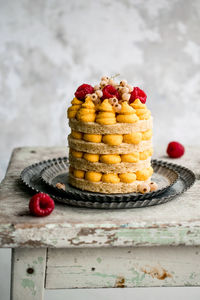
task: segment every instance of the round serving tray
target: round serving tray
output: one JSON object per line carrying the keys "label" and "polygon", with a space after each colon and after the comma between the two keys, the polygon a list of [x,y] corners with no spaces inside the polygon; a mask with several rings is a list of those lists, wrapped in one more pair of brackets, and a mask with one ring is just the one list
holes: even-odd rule
{"label": "round serving tray", "polygon": [[98,198],[94,201],[83,200],[80,198],[75,199],[75,198],[72,192],[71,197],[67,197],[60,193],[61,192],[51,188],[47,185],[41,180],[41,173],[46,167],[51,165],[58,160],[63,160],[61,159],[54,159],[40,162],[32,165],[24,169],[21,173],[20,177],[23,183],[30,189],[35,192],[41,192],[48,193],[53,199],[65,204],[74,206],[78,207],[97,208],[103,209],[136,208],[162,204],[172,200],[177,196],[183,193],[193,185],[195,181],[195,176],[193,172],[186,168],[175,164],[164,162],[166,161],[155,160],[151,161],[154,163],[171,168],[178,173],[179,177],[176,183],[164,192],[161,194],[149,199],[144,199],[133,201],[131,197],[128,201],[118,201],[116,198],[116,195],[110,195],[115,197],[112,201],[103,202],[98,200]]}
{"label": "round serving tray", "polygon": [[[47,166],[41,173],[42,180],[53,189],[55,189],[63,196],[68,197],[74,199],[80,199],[86,201],[110,202],[115,201],[130,201],[130,199],[133,201],[147,199],[149,199],[164,192],[177,181],[179,176],[177,172],[173,168],[166,166],[164,166],[159,162],[155,160],[151,162],[154,170],[154,175],[153,173],[152,180],[158,184],[159,190],[155,191],[144,194],[138,193],[127,193],[119,194],[121,193],[113,194],[108,194],[92,192],[78,189],[68,184],[68,178],[69,164],[67,158],[61,158],[53,162],[51,166]],[[65,191],[57,188],[56,185],[58,183],[64,183],[66,188]]]}

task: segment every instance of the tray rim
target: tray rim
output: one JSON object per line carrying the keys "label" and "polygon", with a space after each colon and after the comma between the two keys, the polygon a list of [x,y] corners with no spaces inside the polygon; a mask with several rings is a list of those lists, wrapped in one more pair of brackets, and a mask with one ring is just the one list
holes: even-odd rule
{"label": "tray rim", "polygon": [[[132,202],[133,201],[123,202],[114,202],[110,203],[106,202],[102,203],[98,202],[92,202],[80,200],[76,200],[63,198],[56,195],[53,195],[49,193],[51,197],[55,200],[64,204],[70,205],[76,207],[96,209],[121,209],[121,208],[125,209],[136,208],[147,207],[149,206],[163,204],[167,202],[172,200],[186,191],[195,183],[196,178],[194,172],[186,167],[173,163],[168,162],[163,160],[158,160],[165,164],[179,169],[178,171],[180,176],[179,180],[186,182],[179,172],[184,172],[188,173],[191,177],[190,183],[184,186],[182,190],[178,192],[173,195],[168,195],[164,197],[160,198],[147,199],[142,201],[140,200]],[[24,180],[23,175],[28,171],[34,167],[34,168],[42,164],[49,163],[54,159],[47,159],[49,160],[44,160],[28,166],[22,170],[20,175],[20,179],[26,187],[35,192],[41,192],[36,188],[32,186]]]}
{"label": "tray rim", "polygon": [[[58,161],[60,160],[69,163],[68,158],[69,157],[58,157],[60,158],[54,161],[51,165],[47,166],[41,171],[40,176],[42,181],[51,188],[56,189],[59,193],[63,194],[63,197],[73,193],[75,198],[79,196],[77,195],[83,194],[87,197],[88,192],[91,197],[94,197],[98,195],[98,197],[103,199],[105,197],[110,198],[111,202],[113,198],[119,198],[123,197],[125,199],[121,201],[126,201],[125,198],[132,197],[134,201],[148,199],[152,198],[163,193],[171,187],[177,182],[179,178],[179,174],[172,167],[160,165],[160,167],[163,167],[173,172],[176,177],[170,184],[160,189],[144,194],[138,193],[123,193],[125,194],[119,193],[108,194],[104,193],[98,193],[85,190],[85,191],[72,186],[75,190],[70,192],[60,190],[51,183],[50,183],[44,179],[43,174],[49,169],[58,164]],[[159,165],[159,162],[160,164],[159,160],[154,159],[150,161],[153,165],[155,163]],[[58,173],[54,178],[59,175]]]}

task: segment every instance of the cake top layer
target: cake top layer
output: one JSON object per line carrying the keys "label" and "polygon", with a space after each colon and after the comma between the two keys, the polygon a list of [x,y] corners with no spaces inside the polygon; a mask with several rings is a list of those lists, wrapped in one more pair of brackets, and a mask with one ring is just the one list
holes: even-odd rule
{"label": "cake top layer", "polygon": [[75,97],[72,101],[72,106],[68,110],[68,118],[70,119],[75,118],[83,122],[94,122],[98,123],[102,125],[111,125],[117,122],[122,123],[134,123],[140,120],[145,119],[149,119],[150,113],[145,104],[146,102],[147,96],[143,90],[138,87],[134,87],[128,84],[126,80],[123,80],[118,83],[113,80],[112,76],[111,78],[104,76],[98,85],[92,86],[88,84],[83,84],[77,88],[75,93]]}
{"label": "cake top layer", "polygon": [[139,99],[143,104],[146,103],[147,96],[145,92],[138,87],[132,87],[134,86],[128,84],[126,80],[122,80],[118,83],[114,81],[114,80],[111,76],[111,78],[105,76],[101,78],[101,80],[99,84],[94,86],[87,84],[83,84],[77,88],[76,92],[75,93],[75,97],[79,100],[84,101],[88,95],[89,96],[93,99],[91,100],[96,100],[98,97],[101,101],[105,99],[117,98],[118,101],[127,101],[130,105],[135,99]]}

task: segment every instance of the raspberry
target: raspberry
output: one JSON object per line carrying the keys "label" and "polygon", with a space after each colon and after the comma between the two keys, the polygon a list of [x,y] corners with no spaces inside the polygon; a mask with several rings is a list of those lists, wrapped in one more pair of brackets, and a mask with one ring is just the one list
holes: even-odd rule
{"label": "raspberry", "polygon": [[102,92],[103,90],[103,95],[102,99],[105,100],[103,99],[107,99],[115,97],[118,99],[120,98],[120,96],[118,92],[114,86],[110,85],[106,85],[103,89]]}
{"label": "raspberry", "polygon": [[38,217],[41,217],[49,215],[53,210],[55,205],[53,200],[48,194],[42,193],[37,193],[30,199],[29,206],[30,213]]}
{"label": "raspberry", "polygon": [[86,95],[88,94],[92,94],[94,92],[94,88],[90,85],[86,84],[82,84],[82,85],[78,87],[75,93],[75,97],[80,100],[84,100]]}
{"label": "raspberry", "polygon": [[130,103],[134,102],[135,99],[140,99],[140,100],[144,105],[146,102],[146,100],[147,96],[143,90],[142,90],[138,87],[134,87],[133,91],[131,92],[131,96],[129,102]]}
{"label": "raspberry", "polygon": [[174,158],[179,158],[184,154],[185,150],[183,145],[175,141],[173,141],[169,143],[167,149],[167,151],[166,151],[169,156],[169,157]]}

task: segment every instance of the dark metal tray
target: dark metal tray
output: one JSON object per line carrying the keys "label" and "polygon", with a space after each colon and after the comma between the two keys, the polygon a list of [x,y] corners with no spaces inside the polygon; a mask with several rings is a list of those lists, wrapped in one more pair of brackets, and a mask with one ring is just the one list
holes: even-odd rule
{"label": "dark metal tray", "polygon": [[[41,192],[48,193],[53,199],[66,204],[75,206],[79,207],[96,208],[108,209],[121,208],[134,208],[150,206],[165,203],[173,199],[177,196],[181,194],[191,187],[195,181],[195,176],[193,172],[186,168],[178,165],[159,160],[152,160],[153,167],[157,166],[159,168],[169,168],[173,170],[178,173],[179,177],[176,183],[160,194],[149,198],[144,198],[136,200],[133,200],[133,195],[129,194],[125,194],[128,198],[124,201],[120,201],[122,194],[117,194],[107,195],[110,197],[109,201],[101,201],[102,195],[105,199],[105,195],[90,192],[86,192],[86,194],[91,194],[96,195],[95,200],[89,201],[88,197],[81,191],[75,188],[70,187],[72,190],[70,191],[68,196],[64,195],[62,191],[51,187],[45,184],[41,179],[41,173],[45,168],[50,166],[58,161],[62,161],[64,158],[58,158],[37,163],[28,167],[23,170],[20,177],[23,183],[33,191],[37,192]],[[76,195],[75,195],[73,190],[76,191]]]}
{"label": "dark metal tray", "polygon": [[[179,176],[177,172],[171,168],[167,166],[162,166],[156,161],[152,161],[152,165],[154,169],[154,173],[151,179],[158,184],[158,190],[144,194],[138,193],[127,193],[119,194],[121,193],[109,194],[91,192],[84,190],[84,191],[74,187],[68,184],[68,174],[69,164],[67,158],[60,158],[56,161],[50,166],[45,167],[41,173],[41,177],[44,182],[52,188],[57,190],[63,197],[69,197],[73,199],[80,199],[86,201],[110,202],[117,201],[130,201],[130,199],[133,201],[147,199],[149,199],[164,192],[177,181]],[[64,183],[66,187],[66,191],[60,190],[56,187],[57,183]]]}

